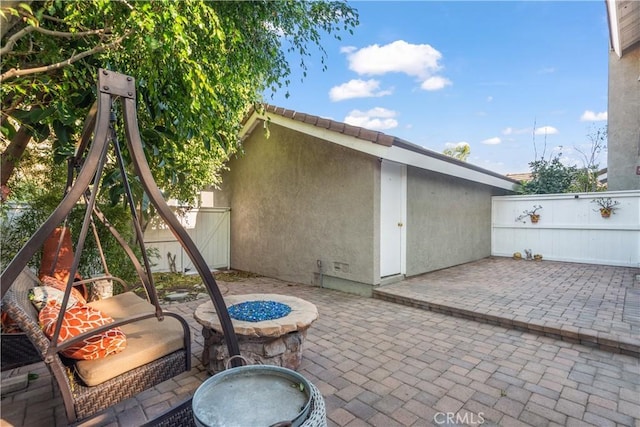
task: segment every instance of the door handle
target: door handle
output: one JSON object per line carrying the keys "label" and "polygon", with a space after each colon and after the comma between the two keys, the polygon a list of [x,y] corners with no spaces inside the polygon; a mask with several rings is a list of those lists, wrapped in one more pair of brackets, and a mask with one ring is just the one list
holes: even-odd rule
{"label": "door handle", "polygon": [[398,222],[397,225],[399,227],[403,227],[404,224],[402,222]]}

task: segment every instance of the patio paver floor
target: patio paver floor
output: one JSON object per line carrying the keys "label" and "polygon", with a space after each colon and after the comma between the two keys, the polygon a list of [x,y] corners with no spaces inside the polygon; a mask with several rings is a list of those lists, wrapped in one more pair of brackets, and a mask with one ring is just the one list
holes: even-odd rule
{"label": "patio paver floor", "polygon": [[[305,299],[317,305],[321,316],[309,329],[300,372],[320,389],[325,399],[329,426],[408,426],[447,425],[447,413],[454,413],[471,425],[517,426],[588,425],[640,426],[640,364],[637,356],[616,353],[527,331],[450,316],[440,313],[315,287],[291,284],[268,278],[253,278],[221,285],[230,294],[263,292],[288,294]],[[182,313],[192,326],[193,336],[194,366],[192,370],[142,393],[85,422],[82,426],[137,426],[154,417],[193,394],[200,383],[208,377],[200,361],[203,339],[192,314],[202,300],[171,304],[166,308]],[[1,373],[3,377],[23,372],[36,372],[41,375],[26,390],[3,397],[1,407],[1,426],[66,426],[61,399],[43,363]],[[614,306],[603,295],[603,309],[595,312],[592,325],[597,325],[602,313]],[[578,276],[566,273],[562,281],[573,281]],[[478,265],[471,264],[471,275],[479,275]],[[619,267],[585,266],[586,270],[605,268]],[[580,277],[597,274],[584,272]]]}
{"label": "patio paver floor", "polygon": [[487,258],[478,261],[414,277],[398,283],[378,288],[373,295],[377,298],[498,325],[526,330],[586,345],[594,345],[606,350],[640,356],[640,270],[635,268],[544,261],[540,262],[497,258]]}

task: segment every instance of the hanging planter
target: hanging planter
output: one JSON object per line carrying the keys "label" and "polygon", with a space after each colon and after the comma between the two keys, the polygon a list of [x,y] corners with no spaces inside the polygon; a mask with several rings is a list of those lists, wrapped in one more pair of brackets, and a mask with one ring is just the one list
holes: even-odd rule
{"label": "hanging planter", "polygon": [[593,211],[599,211],[603,218],[608,218],[614,213],[616,209],[620,209],[616,206],[621,202],[615,201],[611,197],[607,198],[598,198],[591,201],[599,206],[598,210]]}
{"label": "hanging planter", "polygon": [[523,220],[528,216],[531,222],[531,223],[535,224],[539,222],[540,218],[540,214],[537,213],[538,210],[542,209],[542,205],[534,205],[532,210],[527,210],[523,211],[523,214],[517,217],[516,221],[525,223],[527,222]]}
{"label": "hanging planter", "polygon": [[602,217],[605,218],[609,218],[613,212],[611,209],[605,208],[600,208],[599,210]]}

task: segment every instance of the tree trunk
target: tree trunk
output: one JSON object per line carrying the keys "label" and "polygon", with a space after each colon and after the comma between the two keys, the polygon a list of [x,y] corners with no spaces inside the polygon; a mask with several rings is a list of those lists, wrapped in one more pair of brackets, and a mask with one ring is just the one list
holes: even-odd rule
{"label": "tree trunk", "polygon": [[[15,25],[21,22],[21,17],[12,15],[8,13],[4,13],[6,14],[0,18],[0,36],[3,37],[10,32]],[[15,8],[21,3],[29,5],[34,1],[32,0],[6,0],[2,2],[2,8]]]}
{"label": "tree trunk", "polygon": [[21,126],[5,150],[0,156],[0,186],[5,186],[13,174],[16,165],[24,153],[32,136],[26,126]]}

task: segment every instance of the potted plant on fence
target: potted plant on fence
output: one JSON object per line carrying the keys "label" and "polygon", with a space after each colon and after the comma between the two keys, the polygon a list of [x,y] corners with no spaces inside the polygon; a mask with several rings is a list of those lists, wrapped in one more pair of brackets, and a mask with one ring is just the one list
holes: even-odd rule
{"label": "potted plant on fence", "polygon": [[542,209],[542,205],[534,205],[532,210],[527,210],[523,211],[523,214],[517,217],[515,221],[521,221],[524,223],[526,222],[522,220],[528,216],[530,219],[531,223],[538,223],[538,222],[540,218],[540,214],[537,213],[538,210]]}
{"label": "potted plant on fence", "polygon": [[596,203],[599,207],[598,210],[595,210],[596,212],[599,211],[603,218],[608,218],[614,213],[616,209],[620,209],[616,206],[621,202],[616,201],[609,197],[607,198],[602,197],[592,200],[592,203]]}

